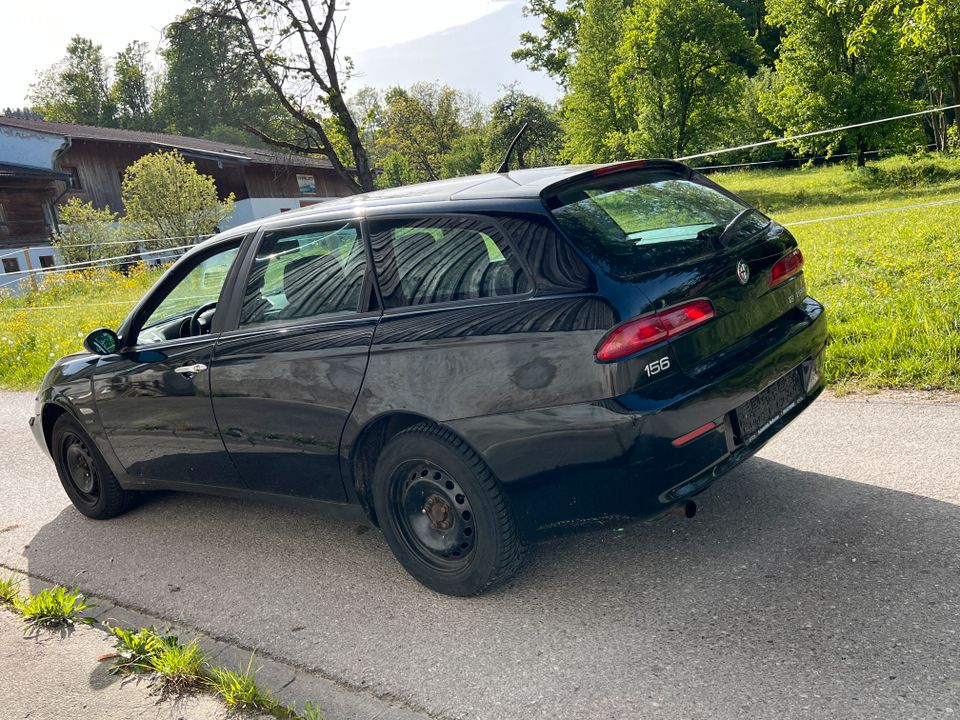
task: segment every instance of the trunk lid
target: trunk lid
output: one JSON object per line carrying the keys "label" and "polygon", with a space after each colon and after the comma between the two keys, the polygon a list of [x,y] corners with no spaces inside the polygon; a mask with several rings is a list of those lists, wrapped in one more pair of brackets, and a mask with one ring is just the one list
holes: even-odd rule
{"label": "trunk lid", "polygon": [[771,268],[797,245],[790,233],[725,189],[676,162],[655,162],[607,167],[568,180],[544,191],[544,200],[567,237],[613,281],[635,290],[646,302],[634,304],[658,310],[700,298],[710,299],[717,314],[713,320],[668,341],[678,364],[689,374],[697,374],[739,349],[801,302],[806,295],[801,273],[771,289]]}

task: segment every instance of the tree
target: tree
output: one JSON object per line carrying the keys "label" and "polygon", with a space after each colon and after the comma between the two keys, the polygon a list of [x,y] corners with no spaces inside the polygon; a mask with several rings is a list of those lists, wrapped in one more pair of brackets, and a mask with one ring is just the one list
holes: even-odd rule
{"label": "tree", "polygon": [[515,62],[525,62],[531,70],[544,70],[562,86],[566,86],[569,78],[569,72],[574,56],[579,24],[584,12],[584,0],[569,0],[563,9],[558,8],[555,0],[530,0],[523,6],[523,15],[528,16],[536,16],[540,18],[543,35],[527,31],[521,34],[519,39],[521,47],[510,54]]}
{"label": "tree", "polygon": [[759,58],[759,48],[745,32],[741,18],[718,0],[643,0],[634,4],[627,16],[620,63],[613,73],[613,94],[624,107],[626,116],[634,118],[633,125],[622,141],[630,156],[648,155],[678,157],[691,151],[706,149],[720,140],[735,118],[746,77],[744,65],[755,64]]}
{"label": "tree", "polygon": [[[925,83],[931,90],[931,98],[943,102],[942,91],[946,86],[950,94],[950,104],[960,103],[960,0],[921,0],[905,16],[901,44],[911,48],[918,56],[921,61]],[[960,111],[953,110],[955,128],[960,132]]]}
{"label": "tree", "polygon": [[111,99],[116,113],[116,120],[119,127],[131,129],[149,129],[151,125],[150,82],[150,73],[147,62],[148,46],[145,42],[133,41],[117,55],[114,67],[114,77],[110,92]]}
{"label": "tree", "polygon": [[409,88],[391,87],[385,94],[380,140],[387,153],[397,153],[408,158],[418,181],[435,180],[444,177],[443,159],[453,148],[457,140],[481,124],[479,107],[475,98],[453,88],[435,83],[416,83]]}
{"label": "tree", "polygon": [[[164,68],[154,102],[157,126],[165,130],[190,136],[223,138],[224,134],[243,138],[242,144],[263,144],[259,139],[251,143],[252,134],[242,129],[244,124],[260,123],[278,108],[270,90],[265,87],[245,50],[246,38],[241,28],[233,23],[206,14],[193,7],[164,28],[164,46],[160,52],[164,62]],[[230,133],[224,128],[234,128],[242,134]]]}
{"label": "tree", "polygon": [[219,222],[233,211],[234,197],[232,193],[223,201],[219,200],[216,186],[212,177],[198,173],[194,164],[187,162],[177,151],[146,154],[126,169],[122,184],[122,198],[126,211],[123,221],[133,237],[159,240],[157,247],[164,248],[185,245],[188,239],[213,233]]}
{"label": "tree", "polygon": [[[892,116],[917,107],[909,98],[914,79],[910,72],[905,53],[899,51],[899,31],[894,19],[899,8],[896,0],[770,0],[769,19],[786,31],[776,64],[779,88],[762,96],[761,110],[790,135]],[[884,123],[789,143],[798,152],[833,152],[842,144],[855,153],[858,167],[864,165],[868,148],[908,140],[903,125]]]}
{"label": "tree", "polygon": [[[245,40],[243,52],[290,118],[296,123],[296,139],[281,136],[261,123],[247,123],[245,127],[272,145],[305,154],[320,154],[329,158],[334,170],[347,185],[358,192],[374,189],[374,176],[359,128],[347,104],[342,83],[350,76],[351,63],[348,58],[342,63],[338,49],[340,25],[337,21],[337,0],[321,0],[316,8],[311,0],[196,0],[203,13],[241,31]],[[351,152],[352,168],[339,153],[330,135],[331,123],[336,123]]]}
{"label": "tree", "polygon": [[622,145],[622,138],[630,129],[632,120],[624,111],[624,106],[616,102],[611,91],[611,77],[619,61],[620,45],[624,28],[625,0],[584,0],[583,13],[576,32],[576,57],[568,72],[569,93],[562,100],[563,125],[566,135],[563,157],[570,162],[604,162],[626,158],[626,152]]}
{"label": "tree", "polygon": [[552,165],[557,161],[562,139],[562,132],[556,110],[539,98],[522,92],[516,83],[507,88],[505,93],[492,104],[491,118],[486,131],[485,168],[496,170],[510,145],[525,123],[529,126],[517,144],[511,167],[518,168]]}
{"label": "tree", "polygon": [[119,243],[120,233],[116,223],[117,215],[107,207],[102,210],[96,209],[91,202],[83,203],[77,198],[72,198],[59,208],[60,232],[55,234],[52,243],[61,253],[66,264],[92,261],[107,257],[112,257],[126,254],[128,246]]}
{"label": "tree", "polygon": [[108,78],[109,70],[100,45],[80,36],[74,36],[70,41],[64,58],[40,74],[36,82],[30,86],[29,100],[46,120],[111,127],[114,123],[114,109],[110,95]]}

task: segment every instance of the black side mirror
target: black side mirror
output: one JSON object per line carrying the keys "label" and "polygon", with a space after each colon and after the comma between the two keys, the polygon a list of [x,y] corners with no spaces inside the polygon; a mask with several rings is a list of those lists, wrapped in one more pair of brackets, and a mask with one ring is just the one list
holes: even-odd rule
{"label": "black side mirror", "polygon": [[89,352],[98,355],[109,355],[115,353],[119,346],[119,339],[116,333],[112,330],[108,328],[99,328],[88,334],[83,343],[84,348]]}

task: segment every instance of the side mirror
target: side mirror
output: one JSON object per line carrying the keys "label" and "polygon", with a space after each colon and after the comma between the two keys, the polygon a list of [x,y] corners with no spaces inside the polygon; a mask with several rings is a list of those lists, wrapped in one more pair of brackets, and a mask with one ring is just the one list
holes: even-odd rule
{"label": "side mirror", "polygon": [[106,328],[99,328],[88,334],[83,343],[84,348],[89,352],[98,355],[109,355],[115,353],[119,346],[119,339],[117,335],[113,330]]}

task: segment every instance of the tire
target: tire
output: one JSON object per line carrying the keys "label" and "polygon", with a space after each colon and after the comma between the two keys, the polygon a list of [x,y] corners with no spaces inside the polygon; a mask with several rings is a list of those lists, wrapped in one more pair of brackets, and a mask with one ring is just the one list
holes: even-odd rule
{"label": "tire", "polygon": [[388,544],[401,565],[419,582],[437,592],[455,596],[474,596],[513,576],[521,565],[525,545],[500,483],[478,454],[453,433],[432,423],[420,423],[398,434],[387,443],[377,461],[372,486],[374,509]]}
{"label": "tire", "polygon": [[136,494],[121,487],[95,444],[80,424],[68,413],[57,418],[53,428],[51,449],[56,468],[62,485],[69,498],[79,512],[88,517],[101,520],[111,518],[128,510],[135,500]]}

